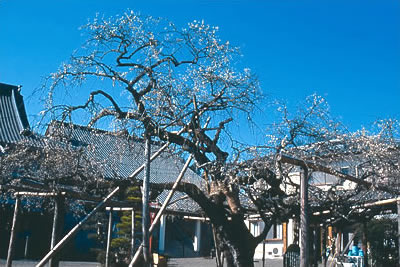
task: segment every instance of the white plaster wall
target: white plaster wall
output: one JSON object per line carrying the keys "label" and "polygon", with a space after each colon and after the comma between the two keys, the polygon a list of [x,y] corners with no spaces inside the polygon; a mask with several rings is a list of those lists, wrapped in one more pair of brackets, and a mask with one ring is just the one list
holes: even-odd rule
{"label": "white plaster wall", "polygon": [[[265,241],[265,258],[275,258],[282,257],[283,255],[283,241],[281,240],[267,240],[269,241]],[[261,242],[256,248],[255,254],[254,257],[256,259],[262,259],[263,257],[263,245]],[[274,250],[275,248],[277,253],[274,253]]]}

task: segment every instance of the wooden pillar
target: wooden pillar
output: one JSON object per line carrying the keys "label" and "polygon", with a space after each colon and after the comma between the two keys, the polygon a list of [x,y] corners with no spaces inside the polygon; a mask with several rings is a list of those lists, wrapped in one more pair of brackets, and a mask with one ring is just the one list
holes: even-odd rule
{"label": "wooden pillar", "polygon": [[20,203],[20,199],[17,195],[15,205],[13,218],[11,231],[10,236],[8,252],[7,258],[6,267],[11,267],[12,265],[12,258],[13,258],[15,242],[16,228],[18,213]]}
{"label": "wooden pillar", "polygon": [[283,253],[286,253],[288,244],[288,239],[287,230],[288,226],[287,222],[283,222],[282,226],[282,230],[283,246]]}
{"label": "wooden pillar", "polygon": [[336,244],[337,244],[336,247],[336,252],[339,256],[340,255],[342,248],[342,231],[340,230],[338,230]]}
{"label": "wooden pillar", "polygon": [[300,227],[301,231],[300,242],[300,267],[309,267],[308,261],[309,259],[308,250],[309,252],[308,245],[308,230],[309,226],[308,217],[308,170],[306,166],[302,167],[303,171],[300,174],[300,196],[301,200],[300,217]]}
{"label": "wooden pillar", "polygon": [[[56,244],[59,235],[60,229],[60,216],[63,216],[62,212],[59,211],[64,209],[60,206],[63,205],[63,201],[61,197],[57,197],[55,198],[54,199],[54,212],[53,217],[52,234],[51,239],[50,250],[52,250]],[[59,257],[55,256],[55,257],[49,259],[49,266],[52,267],[58,267],[59,265]]]}
{"label": "wooden pillar", "polygon": [[368,239],[367,232],[367,223],[365,222],[363,223],[362,240],[362,249],[364,253],[364,267],[368,267],[368,248],[367,243]]}
{"label": "wooden pillar", "polygon": [[327,232],[325,227],[324,232],[324,251],[323,249],[324,253],[323,258],[324,262],[323,263],[324,267],[328,266],[327,265],[327,261],[329,254],[328,256],[327,250],[331,245],[331,240],[330,236],[332,235],[332,230],[331,226],[328,226],[328,228]]}
{"label": "wooden pillar", "polygon": [[131,257],[133,257],[135,252],[135,212],[132,208],[131,215]]}
{"label": "wooden pillar", "polygon": [[109,267],[110,261],[110,247],[111,243],[112,225],[112,207],[109,212],[108,228],[107,237],[106,255],[105,263],[105,267]]}
{"label": "wooden pillar", "polygon": [[328,246],[331,247],[332,247],[333,241],[332,243],[333,239],[333,230],[332,226],[328,226]]}
{"label": "wooden pillar", "polygon": [[146,267],[150,266],[151,262],[149,247],[149,224],[150,220],[149,215],[150,217],[149,210],[149,192],[150,170],[150,162],[151,144],[150,146],[151,137],[146,134],[145,149],[145,161],[144,176],[142,190],[142,226],[143,248],[144,266]]}
{"label": "wooden pillar", "polygon": [[322,262],[324,261],[326,250],[325,252],[326,246],[326,232],[325,227],[321,226],[320,227],[320,249],[321,255],[320,253],[320,258]]}

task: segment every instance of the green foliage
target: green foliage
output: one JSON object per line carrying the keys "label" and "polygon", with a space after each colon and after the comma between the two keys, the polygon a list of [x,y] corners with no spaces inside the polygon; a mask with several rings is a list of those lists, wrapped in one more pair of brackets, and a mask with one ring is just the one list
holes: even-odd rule
{"label": "green foliage", "polygon": [[[123,211],[119,219],[121,221],[117,225],[117,230],[115,234],[116,237],[111,239],[111,254],[115,256],[114,260],[118,263],[128,263],[131,256],[132,223],[132,215],[131,211]],[[125,195],[125,200],[133,202],[141,202],[141,194],[139,186],[133,186],[126,189]],[[138,239],[139,233],[141,229],[141,212],[135,212],[135,239]],[[137,242],[134,243],[137,244]]]}

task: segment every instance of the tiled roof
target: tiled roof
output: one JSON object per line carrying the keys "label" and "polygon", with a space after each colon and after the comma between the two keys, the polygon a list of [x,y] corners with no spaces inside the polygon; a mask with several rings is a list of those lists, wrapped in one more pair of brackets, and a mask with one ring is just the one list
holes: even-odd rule
{"label": "tiled roof", "polygon": [[[130,137],[125,134],[114,133],[77,125],[63,123],[54,121],[47,130],[46,136],[53,135],[78,148],[82,148],[88,157],[103,168],[104,177],[111,179],[126,179],[139,167],[144,163],[144,142],[140,139]],[[151,162],[150,183],[173,183],[176,179],[183,167],[184,163],[181,158],[165,150],[158,158]],[[177,210],[194,212],[200,208],[190,198],[178,201],[170,206],[171,209]],[[196,185],[201,188],[202,186],[202,181],[201,177],[189,168],[186,172],[182,181],[188,182]],[[167,189],[159,195],[157,200],[162,203],[168,193]],[[160,148],[160,144],[151,144],[152,154]],[[183,193],[175,193],[172,201],[182,197]],[[143,180],[143,172],[141,172],[136,179]]]}
{"label": "tiled roof", "polygon": [[28,121],[22,96],[19,91],[19,87],[11,85],[0,83],[0,145],[9,144],[14,144],[20,142],[27,142],[38,145],[40,142],[36,136],[32,135]]}

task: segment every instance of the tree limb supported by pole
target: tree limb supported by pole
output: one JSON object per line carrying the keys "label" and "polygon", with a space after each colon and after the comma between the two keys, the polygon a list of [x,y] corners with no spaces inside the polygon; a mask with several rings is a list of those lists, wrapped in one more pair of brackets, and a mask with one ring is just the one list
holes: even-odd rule
{"label": "tree limb supported by pole", "polygon": [[117,187],[102,201],[83,219],[73,228],[71,229],[69,233],[62,238],[53,249],[49,251],[45,257],[36,265],[36,267],[40,267],[45,265],[49,260],[51,258],[65,245],[67,241],[71,239],[89,218],[92,216],[107,203],[108,200],[112,197],[119,191],[119,187]]}
{"label": "tree limb supported by pole", "polygon": [[17,222],[18,213],[20,201],[20,199],[17,195],[15,205],[13,218],[11,231],[7,258],[6,267],[11,267],[12,265],[12,261],[15,243],[16,226]]}
{"label": "tree limb supported by pole", "polygon": [[384,185],[372,184],[372,183],[347,174],[345,174],[330,167],[328,167],[315,163],[311,161],[306,161],[301,159],[297,159],[292,157],[281,154],[278,154],[277,160],[283,163],[286,163],[302,167],[307,166],[307,168],[317,171],[333,175],[339,178],[353,182],[364,186],[368,188],[375,187],[376,189],[398,195],[398,190],[389,187]]}
{"label": "tree limb supported by pole", "polygon": [[[91,213],[90,213],[80,222],[62,239],[59,242],[36,266],[37,267],[43,266],[48,262],[50,258],[54,256],[65,244],[83,225],[91,216],[106,204],[107,200],[108,202],[112,196],[119,191],[119,187],[118,187],[113,191],[94,208]],[[169,145],[168,143],[164,145],[150,158],[151,161],[158,157],[168,146]],[[143,170],[145,165],[144,164],[141,166],[130,175],[129,178],[133,179],[134,178]],[[183,132],[183,130],[182,129],[179,133]]]}
{"label": "tree limb supported by pole", "polygon": [[301,200],[300,223],[301,234],[300,238],[300,267],[308,267],[308,257],[309,259],[308,250],[308,194],[308,170],[305,166],[301,168],[303,168],[303,172],[300,173],[300,196]]}
{"label": "tree limb supported by pole", "polygon": [[[159,221],[164,212],[172,197],[178,185],[182,179],[193,157],[194,156],[190,155],[180,173],[176,180],[167,197],[159,211],[154,219],[152,224],[149,229],[149,234],[151,234]],[[140,256],[143,250],[143,241],[142,243],[136,252],[132,260],[129,265],[129,267],[131,267],[136,263]]]}

